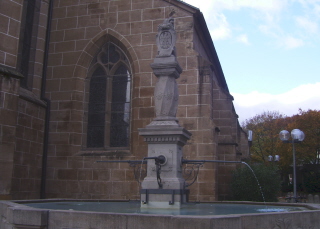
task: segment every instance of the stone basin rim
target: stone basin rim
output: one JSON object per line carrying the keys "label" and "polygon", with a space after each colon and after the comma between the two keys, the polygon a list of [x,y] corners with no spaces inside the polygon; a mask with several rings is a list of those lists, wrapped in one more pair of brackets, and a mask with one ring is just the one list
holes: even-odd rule
{"label": "stone basin rim", "polygon": [[[192,202],[184,203],[185,205],[200,204],[227,204],[250,205],[258,205],[265,206],[263,205],[279,206],[279,207],[283,206],[300,207],[308,209],[306,210],[301,210],[304,212],[312,211],[310,212],[320,211],[320,204],[308,203],[296,203],[274,202],[270,202],[262,203],[264,202],[242,201],[211,201],[209,202]],[[48,199],[40,199],[18,200],[12,200],[0,201],[1,202],[7,202],[11,203],[16,206],[11,207],[20,207],[24,209],[38,209],[38,208],[25,205],[23,204],[32,203],[58,202],[98,202],[96,203],[103,202],[123,202],[121,203],[130,202],[140,202],[140,200],[118,200],[98,199],[100,200],[94,199],[79,199],[57,198],[52,198]],[[100,212],[98,213],[106,214],[129,215],[134,215],[131,213],[123,213],[115,212],[109,211],[111,212]],[[192,217],[215,217],[230,216],[230,213],[225,215],[204,215],[198,216],[196,215]],[[40,210],[57,211],[67,211],[69,210],[53,209],[48,208],[44,208]],[[249,215],[253,214],[256,215],[256,213],[244,213],[242,214],[232,214],[235,215]],[[150,215],[148,216],[155,215],[155,216],[158,214],[149,214],[139,213],[139,215]],[[75,212],[95,212],[93,211],[86,211],[72,210]],[[273,214],[276,212],[264,212],[259,214]],[[163,216],[177,216],[175,215],[160,215]],[[281,212],[281,214],[289,213],[291,212]],[[293,212],[299,212],[298,210]],[[183,216],[182,214],[178,216]]]}
{"label": "stone basin rim", "polygon": [[[221,215],[172,215],[146,214],[140,213],[138,214],[107,212],[57,210],[31,207],[23,204],[30,203],[74,201],[81,202],[127,202],[130,200],[103,200],[81,199],[55,198],[53,199],[5,200],[0,201],[0,214],[3,219],[0,223],[0,228],[3,226],[12,226],[9,228],[14,228],[14,226],[24,226],[27,228],[47,228],[53,225],[57,228],[71,228],[71,225],[80,228],[90,228],[82,225],[98,224],[97,229],[105,228],[105,224],[111,224],[115,227],[120,229],[137,229],[135,228],[148,229],[145,222],[157,225],[162,229],[174,229],[199,228],[199,223],[206,228],[235,229],[275,228],[280,222],[286,226],[296,225],[302,228],[320,228],[320,204],[300,203],[267,202],[268,205],[279,206],[286,206],[303,207],[307,210],[286,212],[263,212],[258,214],[252,213]],[[264,203],[247,201],[212,201],[200,203],[220,203],[251,204],[264,205]]]}

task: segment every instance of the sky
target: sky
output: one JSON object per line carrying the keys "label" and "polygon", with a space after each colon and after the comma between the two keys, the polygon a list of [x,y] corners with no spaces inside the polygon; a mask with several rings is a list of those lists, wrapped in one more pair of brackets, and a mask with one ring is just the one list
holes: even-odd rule
{"label": "sky", "polygon": [[230,93],[234,98],[234,104],[236,112],[239,116],[240,123],[266,111],[277,111],[282,114],[289,116],[299,113],[299,109],[305,110],[312,109],[320,110],[320,0],[183,0],[187,3],[200,9],[204,16],[221,64],[228,86]]}

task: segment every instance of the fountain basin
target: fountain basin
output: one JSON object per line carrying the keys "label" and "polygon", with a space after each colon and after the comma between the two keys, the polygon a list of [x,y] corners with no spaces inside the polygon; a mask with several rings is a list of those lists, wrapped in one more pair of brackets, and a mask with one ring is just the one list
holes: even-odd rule
{"label": "fountain basin", "polygon": [[243,214],[273,212],[280,212],[303,211],[308,210],[308,208],[296,206],[276,206],[272,205],[250,204],[221,203],[193,203],[183,204],[180,209],[165,209],[153,208],[145,209],[140,207],[140,201],[105,202],[107,201],[97,202],[85,201],[81,202],[77,201],[62,201],[56,202],[48,202],[26,203],[24,205],[31,207],[43,209],[61,210],[86,211],[101,212],[133,214],[139,214],[172,215],[196,215],[200,216],[209,215],[218,215]]}
{"label": "fountain basin", "polygon": [[[319,205],[313,204],[283,204],[273,203],[271,209],[277,209],[276,212],[268,212],[267,208],[263,205],[250,202],[243,202],[235,204],[230,202],[226,203],[221,202],[200,204],[192,204],[196,208],[184,214],[177,214],[163,210],[159,212],[150,212],[146,213],[142,208],[139,212],[129,212],[126,210],[122,213],[93,211],[89,208],[81,210],[76,208],[86,205],[93,207],[92,201],[88,202],[68,200],[58,200],[27,201],[0,201],[0,211],[1,217],[0,228],[71,228],[124,228],[128,229],[135,228],[161,228],[165,229],[196,228],[246,229],[269,228],[320,228],[320,209]],[[241,206],[245,208],[250,207],[260,209],[260,213],[248,213],[246,210],[241,213],[235,211],[231,213],[222,212],[222,214],[205,213],[205,215],[196,214],[198,206],[203,206],[210,209],[210,205],[217,205],[218,210],[230,205],[232,209],[236,209]],[[106,202],[96,201],[96,209],[107,203],[115,209],[123,209],[125,204],[132,204],[129,209],[132,211],[135,204],[139,206],[140,202],[132,203],[122,201],[118,202],[110,201]],[[60,206],[59,209],[48,209],[48,202],[53,206]],[[190,206],[189,205],[179,211],[183,211]],[[31,206],[35,204],[39,205],[36,208]],[[278,209],[288,209],[287,211]],[[37,208],[41,206],[45,208]],[[64,205],[64,209],[60,208]],[[159,211],[159,209],[154,210]]]}

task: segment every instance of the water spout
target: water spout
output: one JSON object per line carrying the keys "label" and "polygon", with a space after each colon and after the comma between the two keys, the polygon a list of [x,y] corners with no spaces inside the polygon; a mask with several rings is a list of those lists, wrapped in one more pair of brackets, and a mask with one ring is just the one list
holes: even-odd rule
{"label": "water spout", "polygon": [[191,160],[183,159],[182,157],[182,164],[189,164],[198,163],[202,163],[202,164],[207,162],[212,163],[246,163],[242,161],[233,161],[217,160]]}
{"label": "water spout", "polygon": [[266,203],[263,191],[262,192],[262,188],[257,177],[255,173],[251,167],[250,165],[245,162],[241,161],[241,163],[246,165],[252,172],[252,173],[254,176],[257,182],[258,186],[260,190],[260,192],[262,196],[264,204],[266,204]]}
{"label": "water spout", "polygon": [[190,160],[182,159],[182,163],[185,164],[203,164],[207,162],[212,163],[240,163],[244,164],[250,169],[256,180],[261,194],[263,199],[264,204],[266,204],[266,203],[263,191],[262,192],[262,188],[256,175],[250,165],[243,161],[234,161],[216,160]]}
{"label": "water spout", "polygon": [[159,188],[162,188],[163,186],[162,180],[160,176],[161,170],[161,166],[165,164],[167,159],[165,156],[161,155],[160,155],[156,157],[145,157],[144,156],[143,161],[150,159],[154,159],[155,160],[156,170],[157,177],[157,181]]}
{"label": "water spout", "polygon": [[157,164],[157,163],[161,165],[165,164],[166,160],[166,157],[162,155],[155,157],[145,157],[144,156],[143,161],[145,160],[154,159],[156,164]]}

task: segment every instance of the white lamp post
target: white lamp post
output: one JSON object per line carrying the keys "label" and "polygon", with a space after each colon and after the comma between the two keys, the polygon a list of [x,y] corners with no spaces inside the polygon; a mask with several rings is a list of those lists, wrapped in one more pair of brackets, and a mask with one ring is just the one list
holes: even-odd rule
{"label": "white lamp post", "polygon": [[274,155],[276,156],[269,155],[268,157],[268,161],[270,162],[274,162],[272,161],[277,162],[280,160],[280,156],[278,155]]}
{"label": "white lamp post", "polygon": [[295,151],[295,147],[294,143],[298,143],[303,141],[305,137],[305,136],[304,132],[298,129],[295,129],[291,131],[291,136],[292,140],[290,141],[289,142],[290,135],[288,131],[286,130],[282,130],[279,134],[280,140],[286,143],[292,143],[293,151],[293,180],[294,198],[295,202],[297,202],[296,185],[296,166]]}

